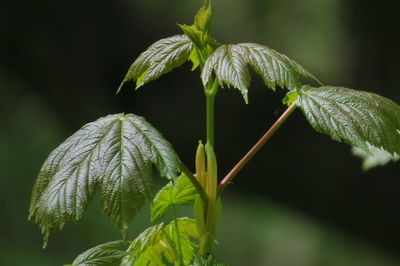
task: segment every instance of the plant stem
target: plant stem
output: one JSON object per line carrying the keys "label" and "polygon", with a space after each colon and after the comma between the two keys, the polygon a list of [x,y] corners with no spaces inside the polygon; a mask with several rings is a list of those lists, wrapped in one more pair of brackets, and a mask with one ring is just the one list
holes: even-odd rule
{"label": "plant stem", "polygon": [[207,203],[208,201],[208,197],[203,187],[193,175],[191,171],[189,170],[185,164],[181,162],[180,165],[181,171],[187,176],[198,192],[203,201],[203,202]]}
{"label": "plant stem", "polygon": [[218,187],[218,193],[221,193],[225,188],[232,180],[238,173],[249,161],[257,152],[270,138],[276,131],[285,121],[293,112],[296,108],[295,102],[289,106],[286,110],[269,129],[262,137],[248,152],[231,170],[224,178],[220,183]]}
{"label": "plant stem", "polygon": [[184,266],[182,254],[182,251],[180,238],[178,222],[178,218],[177,217],[175,204],[172,204],[173,213],[175,220],[174,224],[175,224],[176,235],[177,239],[177,246],[178,251],[179,265]]}
{"label": "plant stem", "polygon": [[215,96],[213,95],[209,95],[211,96],[207,96],[206,101],[206,108],[207,112],[206,114],[207,138],[207,142],[210,143],[211,146],[214,146],[214,102]]}
{"label": "plant stem", "polygon": [[205,90],[206,100],[206,129],[207,141],[213,148],[214,146],[214,110],[215,96],[218,90],[219,83],[217,79],[216,79],[211,83],[210,81],[211,86],[206,86]]}

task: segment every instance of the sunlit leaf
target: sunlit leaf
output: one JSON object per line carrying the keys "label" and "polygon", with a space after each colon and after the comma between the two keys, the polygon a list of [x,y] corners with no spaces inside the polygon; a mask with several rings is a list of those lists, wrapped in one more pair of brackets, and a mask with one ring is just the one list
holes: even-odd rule
{"label": "sunlit leaf", "polygon": [[159,40],[152,45],[136,59],[129,69],[118,90],[120,90],[125,82],[132,80],[136,82],[136,88],[138,88],[146,83],[157,79],[164,74],[183,64],[189,57],[192,50],[192,43],[186,35],[176,35],[171,37]]}
{"label": "sunlit leaf", "polygon": [[160,262],[167,262],[172,263],[178,261],[179,248],[176,230],[176,225],[179,229],[179,241],[182,253],[183,260],[185,265],[189,265],[193,258],[194,252],[197,245],[194,241],[197,236],[197,228],[194,220],[189,218],[180,218],[177,220],[178,225],[173,221],[167,225],[163,223],[148,228],[135,239],[128,250],[128,254],[122,261],[121,266],[159,265],[165,265]]}
{"label": "sunlit leaf", "polygon": [[125,250],[129,242],[123,241],[114,241],[99,245],[88,250],[78,256],[73,262],[72,266],[87,266],[91,265],[102,266],[111,266],[120,261],[126,254]]}
{"label": "sunlit leaf", "polygon": [[371,146],[376,148],[385,150],[391,154],[400,154],[400,106],[390,100],[376,94],[339,87],[328,87],[312,88],[308,86],[304,86],[296,102],[296,104],[300,107],[313,128],[319,132],[329,135],[335,140],[344,142],[361,149],[368,153],[372,154]]}
{"label": "sunlit leaf", "polygon": [[152,203],[151,208],[152,218],[152,222],[155,222],[162,218],[169,207],[174,204],[177,205],[192,205],[198,194],[197,191],[188,178],[182,173],[180,177],[174,182],[169,183],[163,188],[158,192]]}
{"label": "sunlit leaf", "polygon": [[268,47],[252,43],[244,43],[235,45],[222,45],[209,57],[205,64],[202,75],[202,80],[204,85],[208,83],[214,73],[219,80],[221,85],[232,86],[240,90],[246,102],[248,101],[247,94],[248,88],[250,84],[251,78],[248,68],[250,65],[257,74],[261,76],[266,86],[273,89],[277,86],[291,90],[298,89],[301,87],[300,77],[305,77],[317,80],[314,76],[294,61],[272,49]]}
{"label": "sunlit leaf", "polygon": [[141,117],[130,114],[116,114],[101,118],[84,126],[53,151],[45,162],[40,172],[33,190],[29,217],[39,224],[44,235],[46,244],[50,231],[61,228],[69,221],[76,221],[80,219],[96,188],[100,188],[104,211],[111,219],[124,233],[135,215],[144,204],[145,199],[152,197],[152,187],[153,167],[155,166],[161,176],[171,179],[176,178],[179,170],[179,159],[169,143],[162,136],[159,132]]}

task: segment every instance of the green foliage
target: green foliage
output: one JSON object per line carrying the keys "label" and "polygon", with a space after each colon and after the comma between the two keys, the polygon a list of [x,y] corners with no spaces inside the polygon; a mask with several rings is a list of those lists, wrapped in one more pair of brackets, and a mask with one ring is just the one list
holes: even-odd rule
{"label": "green foliage", "polygon": [[376,94],[348,89],[339,87],[327,87],[313,88],[308,86],[304,86],[296,102],[314,129],[330,136],[335,140],[344,142],[361,149],[368,153],[371,153],[371,146],[383,149],[392,154],[400,154],[400,106],[390,100]]}
{"label": "green foliage", "polygon": [[172,205],[193,205],[195,199],[198,194],[197,191],[186,175],[182,173],[175,182],[170,182],[158,192],[152,202],[151,209],[152,219],[151,217],[152,222],[156,222],[164,216],[168,208]]}
{"label": "green foliage", "polygon": [[30,219],[34,219],[40,226],[44,235],[46,245],[50,231],[61,228],[69,221],[76,221],[80,219],[96,188],[100,188],[104,213],[125,233],[129,224],[143,205],[146,198],[151,198],[152,192],[153,164],[161,176],[171,179],[176,178],[179,168],[179,160],[171,146],[158,131],[141,117],[130,114],[116,114],[101,118],[84,126],[53,151],[44,163],[34,186],[30,208]]}
{"label": "green foliage", "polygon": [[[166,262],[177,263],[178,259],[178,253],[182,254],[184,264],[187,265],[192,261],[194,255],[194,251],[197,246],[193,239],[197,238],[197,229],[194,220],[189,218],[180,218],[166,225],[163,223],[153,226],[147,229],[134,240],[128,250],[128,255],[122,259],[121,266],[166,265]],[[177,223],[178,231],[178,235],[175,230],[176,226],[175,223]],[[180,251],[178,249],[178,237],[179,235]]]}
{"label": "green foliage", "polygon": [[220,46],[220,44],[210,37],[208,32],[204,32],[194,25],[179,25],[179,26],[185,34],[192,42],[194,47],[191,54],[190,53],[189,59],[193,64],[192,71],[196,69],[199,66],[203,67],[204,63],[207,59],[209,55],[213,53],[214,50]]}
{"label": "green foliage", "polygon": [[286,56],[266,46],[250,43],[244,43],[235,45],[222,45],[209,57],[205,64],[202,74],[202,79],[204,86],[210,81],[214,72],[219,81],[221,86],[232,86],[240,90],[247,104],[248,98],[247,94],[251,79],[250,73],[247,66],[251,66],[255,71],[263,80],[266,86],[274,90],[276,86],[293,90],[301,88],[300,76],[311,78],[317,80],[314,76],[297,63]]}
{"label": "green foliage", "polygon": [[294,103],[297,99],[298,98],[298,94],[297,91],[289,91],[286,95],[282,101],[283,104],[287,106],[289,106]]}
{"label": "green foliage", "polygon": [[136,89],[149,82],[157,79],[164,74],[167,73],[186,62],[190,55],[192,50],[192,43],[186,35],[176,35],[171,37],[159,40],[152,45],[136,59],[130,67],[118,90],[120,90],[125,82],[132,80],[136,82]]}
{"label": "green foliage", "polygon": [[99,245],[88,250],[81,254],[76,258],[72,264],[72,266],[86,266],[90,265],[103,266],[111,266],[118,262],[127,254],[125,250],[121,250],[122,248],[126,248],[129,242],[123,241],[114,241]]}
{"label": "green foliage", "polygon": [[[122,246],[126,245],[126,241],[116,241],[103,244],[88,250],[77,257],[72,265],[112,265],[120,261],[122,266],[174,265],[211,266],[221,266],[211,254],[221,213],[221,192],[240,170],[283,123],[298,105],[314,129],[330,136],[335,140],[345,142],[358,149],[356,153],[365,159],[364,169],[400,158],[400,106],[389,100],[376,94],[329,86],[317,88],[302,85],[302,78],[309,78],[320,83],[312,74],[290,58],[266,46],[250,43],[220,45],[210,36],[211,16],[211,1],[205,0],[204,5],[195,17],[193,25],[179,25],[186,35],[177,35],[157,41],[138,57],[131,66],[118,90],[128,81],[135,80],[137,88],[168,73],[188,60],[193,63],[192,71],[200,67],[207,104],[207,138],[205,147],[200,140],[196,156],[196,175],[192,174],[180,160],[171,146],[158,131],[141,117],[130,114],[116,114],[101,118],[84,126],[53,151],[42,166],[33,190],[29,216],[41,227],[46,244],[51,231],[62,228],[68,221],[79,221],[97,187],[101,193],[103,211],[122,232],[125,237],[129,225],[146,200],[153,196],[152,181],[155,168],[162,177],[168,178],[170,182],[158,192],[151,205],[152,222],[160,220],[169,208],[178,204],[193,205],[195,220],[188,218],[177,218],[168,224],[161,223],[148,228],[133,241],[127,251],[121,251]],[[214,150],[214,99],[220,86],[235,87],[241,92],[247,104],[251,78],[249,67],[253,69],[262,79],[266,86],[274,90],[278,87],[290,90],[282,102],[290,107],[234,168],[218,183],[217,159]],[[177,178],[181,166],[183,173]]]}

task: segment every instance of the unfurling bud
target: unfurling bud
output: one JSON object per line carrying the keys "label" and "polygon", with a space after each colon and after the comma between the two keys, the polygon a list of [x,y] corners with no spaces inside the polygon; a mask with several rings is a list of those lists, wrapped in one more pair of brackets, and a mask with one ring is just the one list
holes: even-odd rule
{"label": "unfurling bud", "polygon": [[196,170],[196,177],[198,181],[202,186],[205,190],[206,188],[205,182],[206,174],[206,164],[205,151],[203,143],[200,141],[197,149],[195,162]]}

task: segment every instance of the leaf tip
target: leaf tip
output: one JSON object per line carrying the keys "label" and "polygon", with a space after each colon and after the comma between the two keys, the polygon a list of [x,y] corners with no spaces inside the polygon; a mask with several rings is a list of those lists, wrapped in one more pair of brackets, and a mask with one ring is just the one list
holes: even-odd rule
{"label": "leaf tip", "polygon": [[117,95],[121,90],[126,81],[125,79],[124,79],[119,86],[116,92]]}
{"label": "leaf tip", "polygon": [[46,249],[48,245],[49,235],[49,229],[47,228],[43,228],[42,231],[44,240],[43,243],[42,249]]}
{"label": "leaf tip", "polygon": [[245,92],[241,93],[243,94],[243,97],[246,105],[247,104],[249,103],[248,94],[246,90]]}

